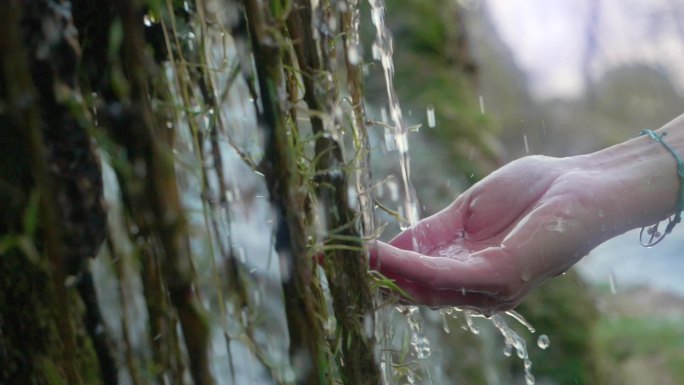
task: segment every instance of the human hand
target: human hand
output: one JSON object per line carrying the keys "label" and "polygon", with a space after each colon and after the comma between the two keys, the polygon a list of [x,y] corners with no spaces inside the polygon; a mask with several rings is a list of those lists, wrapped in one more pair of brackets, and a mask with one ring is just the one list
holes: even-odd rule
{"label": "human hand", "polygon": [[450,206],[401,233],[387,244],[380,242],[372,253],[371,266],[390,279],[409,294],[415,303],[433,306],[459,306],[476,309],[486,314],[515,307],[530,290],[549,278],[565,271],[598,244],[626,229],[615,224],[604,211],[612,206],[604,200],[616,183],[585,166],[583,157],[561,158],[534,156],[517,160],[496,171],[459,196]]}

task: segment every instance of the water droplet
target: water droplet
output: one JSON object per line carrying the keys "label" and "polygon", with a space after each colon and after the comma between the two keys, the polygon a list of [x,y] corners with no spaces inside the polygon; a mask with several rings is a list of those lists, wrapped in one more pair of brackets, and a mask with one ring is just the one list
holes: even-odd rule
{"label": "water droplet", "polygon": [[419,359],[423,359],[428,358],[431,354],[431,349],[429,340],[424,336],[423,319],[418,308],[419,307],[412,306],[410,307],[402,307],[398,308],[401,312],[407,316],[407,320],[411,333],[411,337],[410,344],[415,355]]}
{"label": "water droplet", "polygon": [[464,314],[466,322],[466,324],[468,328],[473,334],[477,335],[480,333],[479,329],[475,326],[472,315],[472,311],[465,311]]}
{"label": "water droplet", "polygon": [[434,105],[430,104],[427,107],[427,115],[428,125],[431,129],[432,128],[436,126],[435,117],[435,109]]}
{"label": "water droplet", "polygon": [[567,221],[561,218],[557,218],[552,222],[546,225],[546,229],[560,233],[566,232],[567,228]]}
{"label": "water droplet", "polygon": [[504,350],[503,348],[503,353],[506,357],[510,357],[512,354],[512,346],[510,345],[505,345]]}
{"label": "water droplet", "polygon": [[615,278],[614,274],[611,270],[608,277],[609,281],[610,290],[612,294],[616,294],[617,292]]}
{"label": "water droplet", "polygon": [[442,326],[444,331],[448,334],[450,333],[450,329],[447,320],[447,309],[441,309],[440,311],[442,322]]}
{"label": "water droplet", "polygon": [[152,25],[152,21],[149,15],[147,14],[146,13],[143,17],[143,21],[145,26],[147,27],[151,27]]}
{"label": "water droplet", "polygon": [[501,313],[496,313],[489,317],[490,320],[499,331],[504,338],[506,347],[504,349],[504,353],[506,356],[510,356],[514,348],[518,357],[523,360],[526,378],[531,378],[534,382],[534,378],[531,373],[531,362],[528,356],[525,340],[507,324]]}
{"label": "water droplet", "polygon": [[517,321],[528,329],[530,333],[535,333],[536,331],[535,329],[521,314],[514,310],[509,310],[504,313]]}
{"label": "water droplet", "polygon": [[519,359],[524,359],[526,355],[526,350],[523,349],[519,347],[517,348],[516,349],[516,353]]}
{"label": "water droplet", "polygon": [[395,134],[396,146],[400,154],[406,154],[408,151],[408,141],[407,134],[403,132],[402,132]]}
{"label": "water droplet", "polygon": [[431,255],[435,255],[442,257],[454,259],[462,261],[469,260],[470,256],[466,249],[461,244],[453,243],[448,245],[442,246],[438,248],[434,251],[430,252]]}
{"label": "water droplet", "polygon": [[549,347],[550,343],[550,341],[547,335],[543,334],[539,336],[537,340],[537,345],[542,349],[546,349]]}
{"label": "water droplet", "polygon": [[520,277],[523,282],[528,282],[531,278],[531,270],[526,268],[524,268],[521,273],[521,275]]}
{"label": "water droplet", "polygon": [[529,154],[530,153],[528,141],[526,134],[523,134],[524,144],[525,149],[525,153]]}
{"label": "water droplet", "polygon": [[415,384],[415,375],[413,371],[409,369],[406,373],[406,379],[408,382],[408,383],[412,385]]}
{"label": "water droplet", "polygon": [[389,179],[386,183],[390,193],[390,197],[391,201],[395,202],[399,200],[399,192],[397,183],[393,179]]}
{"label": "water droplet", "polygon": [[530,373],[526,373],[525,377],[526,383],[526,385],[533,385],[535,384],[535,380],[534,376]]}

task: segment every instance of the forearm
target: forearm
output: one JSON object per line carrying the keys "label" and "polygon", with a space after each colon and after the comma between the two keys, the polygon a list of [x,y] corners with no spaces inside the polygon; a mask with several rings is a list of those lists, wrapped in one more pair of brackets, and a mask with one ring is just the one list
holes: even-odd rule
{"label": "forearm", "polygon": [[[674,214],[678,197],[679,179],[677,172],[677,162],[662,144],[644,135],[594,153],[577,158],[590,173],[594,173],[599,181],[596,194],[602,194],[602,200],[605,207],[605,217],[609,232],[621,233],[633,228],[647,226]],[[656,131],[659,135],[666,134],[664,139],[679,155],[684,155],[684,114],[677,118]]]}

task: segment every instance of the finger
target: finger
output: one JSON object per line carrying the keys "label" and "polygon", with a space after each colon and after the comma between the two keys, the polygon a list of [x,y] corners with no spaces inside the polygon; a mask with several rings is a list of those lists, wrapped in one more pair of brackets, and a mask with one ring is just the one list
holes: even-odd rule
{"label": "finger", "polygon": [[437,247],[448,243],[454,239],[463,235],[464,208],[467,207],[467,196],[463,194],[450,205],[444,209],[420,221],[410,228],[402,232],[389,242],[392,246],[406,250],[413,250],[419,253],[426,254]]}
{"label": "finger", "polygon": [[471,258],[464,261],[440,257],[431,257],[419,254],[412,251],[402,250],[381,242],[377,242],[377,247],[371,257],[371,267],[394,281],[422,303],[431,303],[430,298],[443,299],[455,298],[455,294],[460,293],[461,296],[473,294],[497,295],[498,280],[497,273],[491,267],[487,261],[476,258]]}
{"label": "finger", "polygon": [[408,302],[411,304],[428,306],[433,308],[450,307],[456,307],[476,310],[486,315],[490,315],[496,310],[506,310],[514,307],[515,303],[504,303],[497,298],[497,296],[483,293],[476,293],[459,290],[439,290],[441,291],[428,290],[411,282],[402,282],[400,288],[412,296],[409,298],[401,298],[404,303]]}

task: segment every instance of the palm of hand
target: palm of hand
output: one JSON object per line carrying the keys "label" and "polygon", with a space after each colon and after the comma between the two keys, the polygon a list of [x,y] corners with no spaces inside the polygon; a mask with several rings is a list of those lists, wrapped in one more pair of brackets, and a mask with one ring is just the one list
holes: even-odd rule
{"label": "palm of hand", "polygon": [[592,183],[591,177],[579,172],[561,159],[541,157],[527,157],[512,163],[492,174],[460,196],[452,205],[403,232],[386,245],[379,243],[375,262],[379,271],[392,279],[412,296],[415,302],[432,306],[461,306],[475,308],[485,313],[513,308],[528,291],[550,277],[562,273],[600,241],[592,236],[600,227],[600,210],[594,210],[587,185]]}

